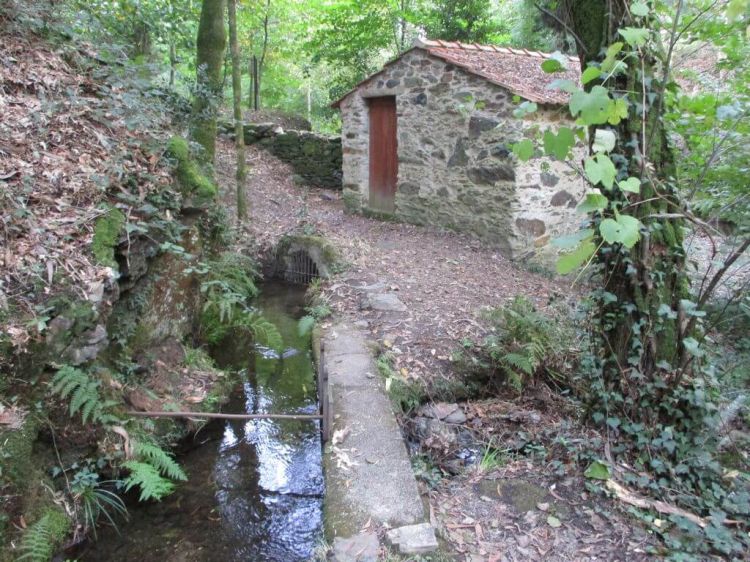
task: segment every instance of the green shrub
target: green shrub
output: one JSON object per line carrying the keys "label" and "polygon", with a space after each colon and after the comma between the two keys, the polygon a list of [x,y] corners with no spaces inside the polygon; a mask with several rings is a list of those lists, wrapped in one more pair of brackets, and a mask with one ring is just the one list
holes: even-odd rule
{"label": "green shrub", "polygon": [[527,385],[543,377],[556,384],[569,385],[567,373],[571,371],[576,355],[575,346],[576,337],[574,329],[570,327],[571,321],[570,315],[565,313],[548,316],[538,311],[532,302],[524,297],[516,297],[506,306],[488,311],[485,316],[492,329],[493,333],[485,339],[480,348],[480,354],[485,356],[493,372],[502,376],[503,381],[519,392]]}

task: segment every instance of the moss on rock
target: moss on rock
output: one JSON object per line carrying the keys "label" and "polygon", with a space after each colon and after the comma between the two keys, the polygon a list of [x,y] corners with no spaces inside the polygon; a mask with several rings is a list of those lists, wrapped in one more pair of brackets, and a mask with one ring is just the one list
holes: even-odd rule
{"label": "moss on rock", "polygon": [[119,237],[120,233],[126,222],[126,217],[118,208],[111,208],[108,212],[97,220],[95,227],[92,245],[92,250],[96,259],[99,264],[114,268],[118,267],[115,257],[115,250]]}
{"label": "moss on rock", "polygon": [[189,146],[186,140],[180,137],[173,137],[168,144],[167,154],[176,161],[176,176],[183,196],[195,198],[198,203],[205,203],[215,199],[218,193],[218,189],[214,181],[203,172],[198,164],[191,156]]}

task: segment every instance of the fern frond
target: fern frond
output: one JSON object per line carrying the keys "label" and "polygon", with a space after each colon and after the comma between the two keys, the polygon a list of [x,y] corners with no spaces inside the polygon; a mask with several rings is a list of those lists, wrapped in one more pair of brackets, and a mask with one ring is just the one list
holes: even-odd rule
{"label": "fern frond", "polygon": [[51,391],[62,398],[66,398],[74,389],[88,381],[88,376],[83,371],[67,365],[60,368],[51,381],[52,386]]}
{"label": "fern frond", "polygon": [[258,314],[253,314],[249,320],[248,326],[251,330],[257,342],[276,351],[281,351],[284,346],[283,338],[277,327],[272,323]]}
{"label": "fern frond", "polygon": [[28,560],[34,562],[48,562],[52,557],[56,547],[67,531],[68,526],[68,522],[63,514],[55,511],[50,511],[42,516],[39,520],[26,530],[22,538],[19,549],[22,553],[17,560],[19,561]]}
{"label": "fern frond", "polygon": [[69,413],[71,417],[80,411],[84,424],[90,420],[98,423],[105,424],[118,421],[116,417],[104,411],[117,403],[112,401],[103,401],[99,393],[100,382],[91,379],[86,372],[66,365],[59,369],[51,381],[51,391],[63,399],[70,398]]}
{"label": "fern frond", "polygon": [[534,367],[532,362],[529,357],[522,355],[518,353],[508,353],[503,356],[504,361],[516,369],[520,370],[529,375],[533,374]]}
{"label": "fern frond", "polygon": [[137,442],[135,445],[135,455],[153,466],[162,474],[173,480],[187,481],[187,475],[178,463],[173,459],[171,455],[153,443],[143,442]]}
{"label": "fern frond", "polygon": [[170,494],[174,489],[174,484],[169,480],[161,476],[157,468],[146,462],[132,461],[127,461],[122,465],[130,471],[129,476],[124,480],[125,490],[128,491],[137,485],[140,489],[139,501],[145,501],[153,499],[158,501]]}

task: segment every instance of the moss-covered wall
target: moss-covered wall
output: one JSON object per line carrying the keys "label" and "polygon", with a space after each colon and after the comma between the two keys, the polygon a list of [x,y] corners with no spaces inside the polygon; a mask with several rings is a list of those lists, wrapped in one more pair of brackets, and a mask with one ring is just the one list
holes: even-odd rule
{"label": "moss-covered wall", "polygon": [[[281,160],[291,165],[300,182],[317,187],[333,189],[342,189],[342,153],[340,137],[323,135],[307,131],[285,130],[279,126],[267,123],[265,124],[245,124],[244,129],[245,144],[257,144]],[[223,132],[232,136],[232,125],[223,122],[220,127]]]}

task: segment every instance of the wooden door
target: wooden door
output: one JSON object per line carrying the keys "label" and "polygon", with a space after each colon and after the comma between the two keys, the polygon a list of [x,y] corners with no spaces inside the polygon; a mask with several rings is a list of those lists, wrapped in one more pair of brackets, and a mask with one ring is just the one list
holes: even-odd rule
{"label": "wooden door", "polygon": [[369,98],[369,125],[370,129],[369,146],[369,206],[373,209],[388,212],[394,212],[398,170],[397,149],[397,124],[395,96]]}

